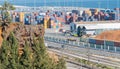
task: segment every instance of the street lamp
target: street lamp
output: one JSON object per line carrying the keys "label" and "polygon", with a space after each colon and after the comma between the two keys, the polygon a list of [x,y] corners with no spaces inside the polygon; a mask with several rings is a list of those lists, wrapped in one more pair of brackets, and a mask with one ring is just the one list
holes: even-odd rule
{"label": "street lamp", "polygon": [[98,5],[99,10],[101,6],[101,2],[99,0]]}

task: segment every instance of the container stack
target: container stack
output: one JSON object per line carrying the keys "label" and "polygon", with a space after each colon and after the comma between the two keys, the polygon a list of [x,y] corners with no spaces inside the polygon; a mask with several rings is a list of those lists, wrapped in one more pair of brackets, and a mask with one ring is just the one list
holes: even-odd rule
{"label": "container stack", "polygon": [[44,29],[47,29],[47,20],[45,18],[44,23]]}
{"label": "container stack", "polygon": [[49,17],[46,17],[44,20],[44,27],[45,29],[50,28],[51,28],[51,22]]}
{"label": "container stack", "polygon": [[24,20],[24,12],[20,12],[20,22],[22,22],[23,24]]}

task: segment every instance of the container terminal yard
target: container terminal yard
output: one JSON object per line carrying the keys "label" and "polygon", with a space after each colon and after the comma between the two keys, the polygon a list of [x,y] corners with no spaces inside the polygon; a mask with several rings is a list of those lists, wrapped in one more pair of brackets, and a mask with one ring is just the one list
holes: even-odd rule
{"label": "container terminal yard", "polygon": [[[51,7],[47,6],[43,7],[35,7],[23,6],[19,6],[15,5],[16,9],[17,10],[8,11],[12,20],[13,23],[18,22],[25,25],[43,25],[45,32],[44,37],[44,41],[46,46],[48,50],[53,52],[57,55],[61,57],[64,56],[67,62],[67,69],[101,69],[103,68],[95,67],[94,64],[101,64],[104,65],[109,66],[113,69],[120,69],[120,8],[109,9],[99,8],[93,8],[73,7]],[[88,65],[84,64],[83,61],[78,62],[73,59],[87,60],[85,61],[92,62],[93,64],[93,65]],[[5,17],[2,17],[2,13],[0,13],[0,20]],[[1,42],[0,40],[0,44],[2,44]]]}

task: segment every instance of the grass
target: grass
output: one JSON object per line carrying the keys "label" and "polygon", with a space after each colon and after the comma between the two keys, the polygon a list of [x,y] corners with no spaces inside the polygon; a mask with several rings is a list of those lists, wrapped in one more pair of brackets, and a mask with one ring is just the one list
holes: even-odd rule
{"label": "grass", "polygon": [[83,59],[75,58],[75,62],[76,61],[83,64],[88,66],[91,67],[91,66],[94,67],[102,69],[115,69],[113,67],[101,64],[96,63]]}

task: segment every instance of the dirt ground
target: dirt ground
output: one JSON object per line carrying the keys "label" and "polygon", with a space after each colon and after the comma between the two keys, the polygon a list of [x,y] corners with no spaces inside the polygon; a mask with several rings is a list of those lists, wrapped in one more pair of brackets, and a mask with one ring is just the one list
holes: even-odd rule
{"label": "dirt ground", "polygon": [[102,33],[101,34],[96,36],[95,38],[98,39],[103,39],[107,40],[120,42],[120,30],[115,30],[113,31],[106,31]]}
{"label": "dirt ground", "polygon": [[[18,24],[16,23],[11,23],[7,29],[6,34],[8,36],[10,32],[11,32],[16,28]],[[58,56],[54,53],[49,51],[48,53],[51,59],[52,58],[56,63],[58,60]],[[2,36],[2,27],[0,27],[0,47],[1,47],[3,39]],[[19,51],[20,54],[24,52],[21,51]],[[37,33],[41,33],[43,32],[39,32]],[[23,38],[22,36],[21,38]],[[20,50],[20,48],[18,49]],[[22,47],[21,49],[23,49]],[[35,26],[35,28],[36,28],[36,27]],[[37,31],[38,31],[38,30],[37,29]]]}
{"label": "dirt ground", "polygon": [[[7,36],[12,30],[13,32],[13,30],[16,26],[18,24],[12,23],[11,23],[7,29],[6,33],[7,31]],[[3,40],[2,35],[2,27],[0,27],[0,48]]]}
{"label": "dirt ground", "polygon": [[3,40],[2,35],[1,37],[2,31],[0,27],[0,48]]}

